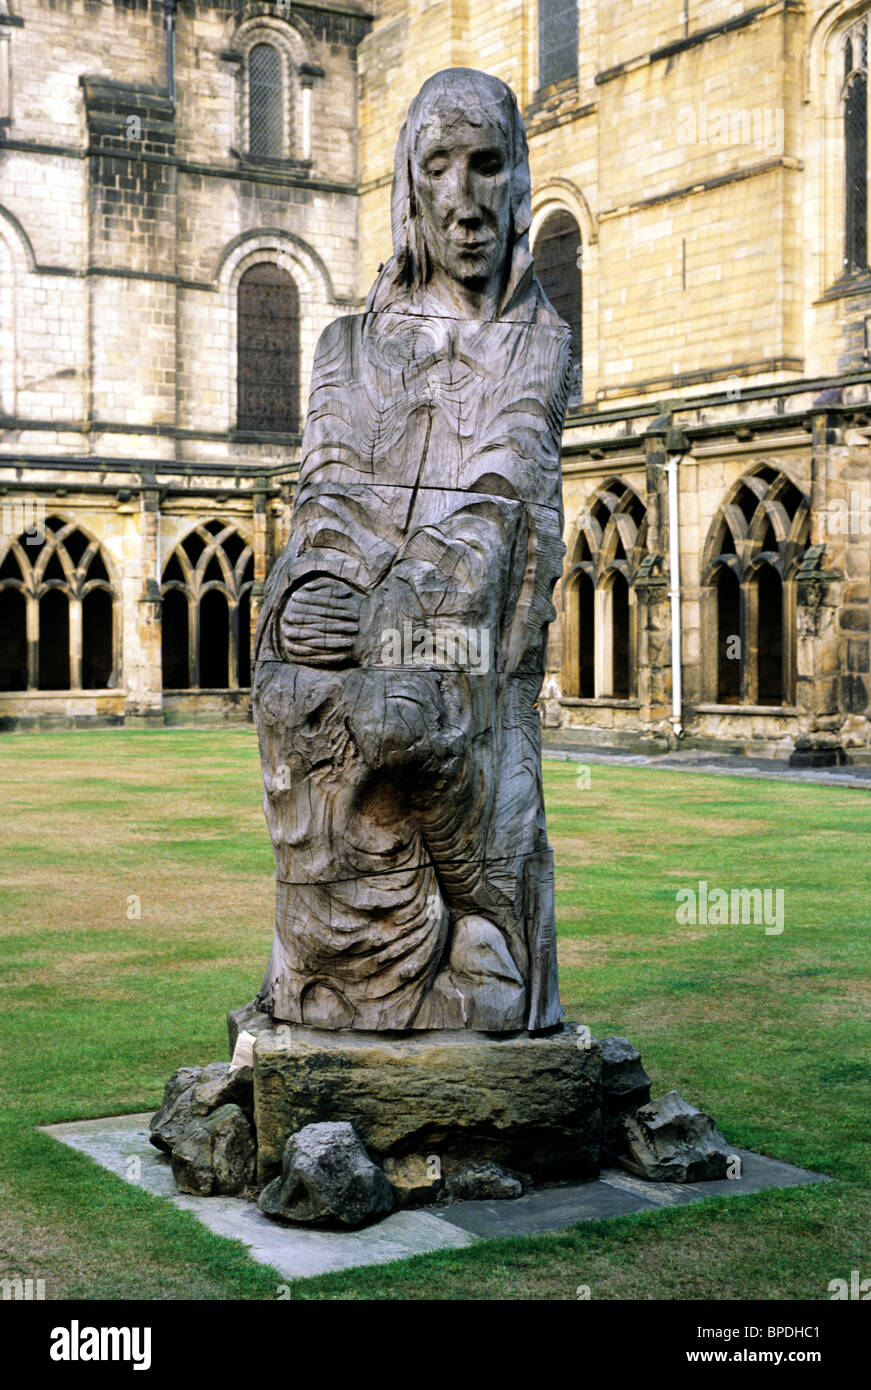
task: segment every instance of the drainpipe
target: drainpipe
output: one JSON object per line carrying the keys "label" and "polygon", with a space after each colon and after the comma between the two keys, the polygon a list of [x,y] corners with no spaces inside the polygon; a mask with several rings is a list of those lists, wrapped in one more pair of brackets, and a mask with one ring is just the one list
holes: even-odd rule
{"label": "drainpipe", "polygon": [[679,511],[678,499],[679,465],[686,453],[687,443],[684,435],[679,429],[672,428],[667,431],[665,446],[667,457],[665,468],[667,476],[669,531],[669,593],[671,608],[672,713],[669,719],[675,737],[680,740],[684,735],[682,723],[682,634],[681,611]]}
{"label": "drainpipe", "polygon": [[167,91],[170,100],[175,104],[176,95],[175,84],[175,19],[177,7],[177,0],[163,0],[163,9],[164,27],[166,31],[166,57]]}

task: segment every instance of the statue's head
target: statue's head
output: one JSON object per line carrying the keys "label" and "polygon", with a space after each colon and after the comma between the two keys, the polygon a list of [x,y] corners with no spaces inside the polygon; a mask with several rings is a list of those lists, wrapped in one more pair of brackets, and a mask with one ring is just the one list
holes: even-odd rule
{"label": "statue's head", "polygon": [[514,94],[502,80],[468,68],[446,69],[427,80],[411,104],[397,144],[392,207],[394,258],[389,268],[391,284],[415,292],[438,273],[473,289],[510,288],[529,264],[530,184],[526,135]]}

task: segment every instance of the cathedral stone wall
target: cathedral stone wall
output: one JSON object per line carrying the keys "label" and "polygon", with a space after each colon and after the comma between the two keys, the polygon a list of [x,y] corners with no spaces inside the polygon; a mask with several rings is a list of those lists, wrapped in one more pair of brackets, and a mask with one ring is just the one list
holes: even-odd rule
{"label": "cathedral stone wall", "polygon": [[[869,757],[869,603],[871,599],[871,275],[849,192],[848,92],[866,80],[871,5],[790,0],[646,0],[578,5],[575,70],[550,85],[540,82],[539,22],[552,0],[383,0],[301,4],[272,0],[178,0],[171,90],[163,0],[1,0],[0,17],[0,568],[29,506],[55,519],[54,546],[73,522],[100,544],[116,605],[111,686],[101,690],[11,689],[3,671],[39,671],[40,578],[27,555],[27,629],[0,654],[0,720],[244,718],[245,687],[167,687],[187,639],[194,659],[201,599],[186,640],[167,565],[186,545],[206,560],[185,559],[189,585],[205,584],[211,545],[240,570],[225,586],[231,622],[255,623],[263,582],[286,536],[300,439],[297,428],[240,428],[240,283],[264,263],[287,272],[296,298],[299,396],[304,407],[316,338],[326,322],[360,306],[390,248],[390,190],[395,140],[409,102],[427,76],[448,65],[480,66],[516,90],[529,133],[534,248],[563,227],[562,274],[575,259],[579,366],[563,443],[566,556],[541,703],[544,724],[565,741],[654,746],[688,742],[819,758]],[[281,156],[252,155],[251,52],[262,43],[274,48],[282,76]],[[668,477],[678,489],[682,700],[674,709]],[[71,671],[88,626],[86,574],[69,579]]]}

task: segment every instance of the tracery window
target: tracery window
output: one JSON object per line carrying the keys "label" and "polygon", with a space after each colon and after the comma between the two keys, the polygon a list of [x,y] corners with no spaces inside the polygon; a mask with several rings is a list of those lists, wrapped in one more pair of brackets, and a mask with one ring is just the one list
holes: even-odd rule
{"label": "tracery window", "polygon": [[766,466],[741,479],[719,510],[709,536],[703,568],[703,606],[706,612],[707,647],[716,651],[716,660],[709,660],[707,672],[708,693],[718,704],[791,705],[795,697],[795,572],[808,543],[810,520],[809,502],[803,493],[785,474]]}
{"label": "tracery window", "polygon": [[232,526],[216,519],[195,527],[175,549],[164,567],[162,577],[162,653],[164,690],[249,688],[251,669],[250,594],[254,578],[253,551]]}
{"label": "tracery window", "polygon": [[566,695],[581,698],[632,699],[636,692],[637,673],[634,586],[641,561],[646,553],[647,517],[645,504],[634,490],[619,479],[612,479],[599,488],[579,518],[579,531],[566,584],[566,656],[562,685]]}
{"label": "tracery window", "polygon": [[76,524],[51,515],[37,534],[24,532],[0,550],[0,690],[69,690],[113,688],[116,678],[115,596],[99,543]]}

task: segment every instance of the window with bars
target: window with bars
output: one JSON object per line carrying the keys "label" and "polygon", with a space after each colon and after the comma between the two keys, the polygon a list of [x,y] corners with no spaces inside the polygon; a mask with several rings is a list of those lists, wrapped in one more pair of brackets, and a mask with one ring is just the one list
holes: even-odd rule
{"label": "window with bars", "polygon": [[578,22],[578,0],[538,0],[539,87],[543,87],[577,75],[578,66],[579,27]]}
{"label": "window with bars", "polygon": [[572,389],[572,397],[579,395],[581,390],[582,338],[582,276],[579,262],[582,246],[579,228],[574,218],[568,211],[561,210],[552,213],[545,220],[535,240],[534,253],[536,275],[553,307],[572,330],[574,379]]}
{"label": "window with bars", "polygon": [[253,157],[270,158],[282,158],[285,153],[284,124],[285,105],[281,54],[272,44],[258,43],[250,51],[248,59],[248,98],[249,152]]}
{"label": "window with bars", "polygon": [[295,432],[299,425],[299,356],[300,317],[298,290],[291,276],[279,266],[266,262],[252,266],[241,277],[238,288],[237,311],[237,421],[240,430]]}
{"label": "window with bars", "polygon": [[866,16],[848,29],[843,42],[844,77],[843,95],[845,201],[844,206],[845,225],[844,270],[849,274],[868,270],[868,221],[867,212],[868,148],[867,54],[868,20]]}

